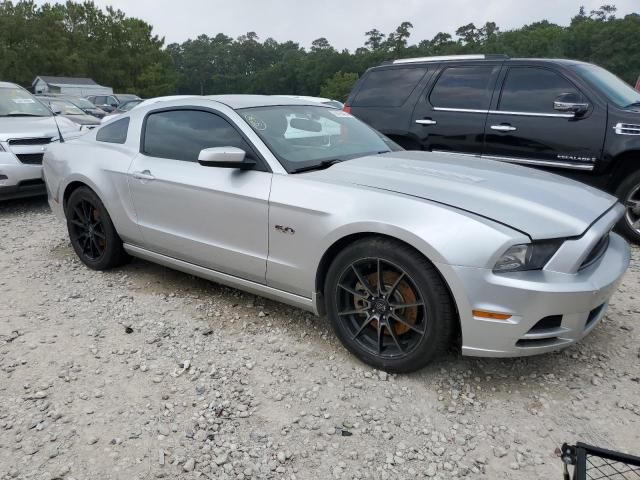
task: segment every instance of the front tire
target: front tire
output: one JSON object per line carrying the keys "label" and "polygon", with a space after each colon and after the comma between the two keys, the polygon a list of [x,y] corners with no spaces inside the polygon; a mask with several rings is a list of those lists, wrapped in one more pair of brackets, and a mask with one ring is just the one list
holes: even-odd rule
{"label": "front tire", "polygon": [[127,256],[123,248],[122,242],[118,235],[107,211],[97,195],[90,189],[86,187],[81,187],[73,191],[66,205],[67,227],[72,246],[80,259],[87,267],[96,270],[106,270],[125,264]]}
{"label": "front tire", "polygon": [[626,210],[624,217],[620,221],[618,225],[618,231],[622,234],[629,240],[640,245],[640,170],[632,173],[621,183],[616,192],[616,195],[625,206]]}
{"label": "front tire", "polygon": [[387,238],[371,238],[355,242],[338,254],[328,270],[324,290],[328,319],[336,335],[347,349],[367,364],[390,372],[408,372],[420,369],[445,350],[451,343],[454,320],[454,308],[446,286],[433,265],[419,253],[405,244]]}

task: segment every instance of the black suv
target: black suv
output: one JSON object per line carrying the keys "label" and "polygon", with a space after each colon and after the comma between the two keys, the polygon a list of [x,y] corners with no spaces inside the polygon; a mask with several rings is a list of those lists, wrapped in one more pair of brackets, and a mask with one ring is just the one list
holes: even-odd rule
{"label": "black suv", "polygon": [[408,149],[461,153],[542,168],[577,179],[617,195],[627,206],[627,213],[618,228],[631,240],[640,243],[640,93],[608,71],[595,65],[571,60],[529,59],[512,59],[503,55],[460,55],[396,60],[368,70],[356,84],[344,108]]}

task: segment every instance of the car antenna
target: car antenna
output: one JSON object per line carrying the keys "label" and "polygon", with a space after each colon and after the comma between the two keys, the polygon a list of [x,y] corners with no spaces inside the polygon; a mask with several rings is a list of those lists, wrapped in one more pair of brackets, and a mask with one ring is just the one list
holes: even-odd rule
{"label": "car antenna", "polygon": [[61,143],[65,143],[64,138],[61,132],[61,130],[58,123],[56,118],[56,114],[55,113],[53,114],[54,122],[55,123],[59,136],[59,142]]}

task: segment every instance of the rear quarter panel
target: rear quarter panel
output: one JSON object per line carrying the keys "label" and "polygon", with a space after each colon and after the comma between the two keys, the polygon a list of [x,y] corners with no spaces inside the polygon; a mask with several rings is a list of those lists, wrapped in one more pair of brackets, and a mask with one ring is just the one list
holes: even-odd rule
{"label": "rear quarter panel", "polygon": [[91,138],[84,138],[50,146],[45,153],[43,164],[45,180],[51,195],[56,202],[63,202],[67,191],[76,181],[88,186],[98,195],[105,206],[121,238],[127,243],[139,243],[140,236],[128,186],[128,169],[136,153],[124,145],[97,142]]}

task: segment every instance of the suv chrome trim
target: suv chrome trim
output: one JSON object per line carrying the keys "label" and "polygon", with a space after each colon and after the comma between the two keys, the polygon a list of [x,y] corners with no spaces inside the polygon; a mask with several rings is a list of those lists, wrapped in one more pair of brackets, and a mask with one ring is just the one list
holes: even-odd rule
{"label": "suv chrome trim", "polygon": [[507,115],[522,116],[543,117],[566,118],[572,118],[576,117],[574,113],[553,113],[531,112],[525,112],[507,111],[493,110],[489,110],[489,114]]}
{"label": "suv chrome trim", "polygon": [[460,112],[465,113],[477,113],[488,114],[490,110],[470,109],[459,108],[439,107],[433,107],[434,110],[437,111]]}
{"label": "suv chrome trim", "polygon": [[455,60],[474,60],[499,59],[505,59],[510,58],[506,55],[496,54],[497,55],[475,54],[464,54],[460,55],[450,55],[438,56],[420,57],[401,59],[395,60],[391,63],[396,64],[417,63],[424,62],[448,61]]}
{"label": "suv chrome trim", "polygon": [[613,127],[616,134],[623,135],[640,135],[640,125],[636,124],[618,123]]}
{"label": "suv chrome trim", "polygon": [[590,171],[594,170],[595,165],[591,164],[576,163],[570,162],[561,162],[550,160],[542,160],[526,158],[508,157],[482,155],[482,158],[504,162],[528,165],[546,166],[551,167]]}

